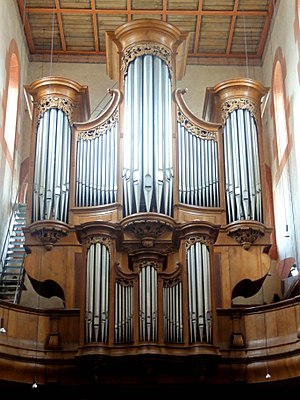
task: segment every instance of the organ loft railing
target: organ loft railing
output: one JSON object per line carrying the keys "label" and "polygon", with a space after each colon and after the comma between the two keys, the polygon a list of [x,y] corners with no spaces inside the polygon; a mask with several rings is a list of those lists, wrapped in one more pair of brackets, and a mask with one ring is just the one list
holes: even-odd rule
{"label": "organ loft railing", "polygon": [[[80,306],[81,326],[78,357],[149,354],[181,355],[185,347],[191,356],[218,358],[218,328],[216,314],[217,307],[226,308],[232,306],[234,289],[242,280],[262,281],[269,268],[268,248],[270,231],[266,224],[260,109],[260,100],[267,90],[258,82],[240,79],[226,82],[210,89],[206,102],[206,122],[194,116],[184,101],[185,90],[178,89],[175,84],[184,76],[188,36],[169,24],[158,20],[144,19],[130,22],[107,34],[107,70],[110,77],[119,83],[119,88],[111,91],[111,103],[97,119],[88,121],[86,101],[87,90],[74,82],[53,77],[33,83],[27,90],[32,97],[35,110],[33,149],[31,160],[32,197],[29,203],[27,241],[36,238],[27,264],[33,277],[56,280],[58,259],[66,277],[60,280],[69,307]],[[36,248],[45,243],[55,256],[47,256]],[[42,274],[36,269],[44,263]],[[76,123],[72,115],[74,110],[77,114]],[[71,278],[76,284],[68,284]]]}

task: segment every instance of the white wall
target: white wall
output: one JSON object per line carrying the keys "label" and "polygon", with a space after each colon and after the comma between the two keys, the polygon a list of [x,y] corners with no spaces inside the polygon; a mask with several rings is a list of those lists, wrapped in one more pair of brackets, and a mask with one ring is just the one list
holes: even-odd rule
{"label": "white wall", "polygon": [[[30,66],[27,85],[43,76],[54,75],[62,76],[69,79],[72,79],[83,85],[87,85],[89,89],[91,108],[94,118],[97,114],[97,106],[101,103],[104,98],[107,99],[107,89],[111,88],[117,83],[109,79],[106,73],[106,64],[57,63],[49,64],[50,63],[32,62]],[[211,87],[225,80],[240,77],[248,77],[260,80],[262,79],[262,68],[250,66],[248,69],[243,66],[217,66],[187,65],[185,75],[182,80],[177,82],[177,88],[188,89],[184,97],[187,104],[193,113],[201,119],[206,88]]]}
{"label": "white wall", "polygon": [[[22,124],[24,112],[19,112],[17,118],[17,135],[18,147],[15,156],[13,168],[8,162],[3,143],[3,125],[4,119],[3,104],[4,106],[3,96],[6,90],[8,76],[8,72],[6,62],[10,44],[13,38],[18,45],[19,62],[21,66],[20,71],[20,87],[22,87],[26,79],[28,62],[26,48],[24,44],[23,31],[20,22],[16,0],[1,0],[0,3],[0,91],[0,133],[2,136],[0,143],[0,197],[1,201],[0,214],[0,250],[6,233],[8,220],[11,212],[12,204],[15,200],[18,187],[20,165],[22,158],[22,145],[26,134],[23,130],[23,124]],[[24,99],[22,89],[20,92],[20,109],[24,110]]]}
{"label": "white wall", "polygon": [[[285,81],[285,87],[287,100],[290,109],[290,113],[288,121],[291,137],[292,149],[279,181],[276,177],[277,168],[275,158],[273,146],[274,134],[273,123],[271,119],[270,108],[270,100],[264,121],[265,145],[265,152],[268,156],[269,165],[272,171],[273,183],[273,191],[275,211],[276,236],[280,260],[289,257],[294,257],[300,265],[299,251],[300,239],[298,226],[300,219],[300,207],[298,206],[300,199],[300,159],[299,155],[300,145],[300,139],[299,135],[300,125],[300,89],[298,77],[297,65],[300,57],[294,31],[294,26],[296,15],[296,0],[288,0],[282,1],[278,0],[276,8],[276,13],[265,51],[262,71],[264,84],[271,87],[274,56],[278,47],[281,47],[287,67],[287,75]],[[288,235],[286,231],[286,225],[288,228]]]}

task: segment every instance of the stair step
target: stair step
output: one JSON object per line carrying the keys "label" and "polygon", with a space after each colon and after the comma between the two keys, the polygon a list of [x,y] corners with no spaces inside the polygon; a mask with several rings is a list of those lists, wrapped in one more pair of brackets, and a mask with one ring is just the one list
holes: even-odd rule
{"label": "stair step", "polygon": [[23,253],[19,252],[13,253],[7,256],[5,261],[9,262],[14,261],[18,261],[23,260],[25,251]]}
{"label": "stair step", "polygon": [[11,271],[4,270],[2,276],[2,280],[1,282],[7,278],[10,279],[17,279],[19,275],[20,277],[20,271],[21,273],[23,268],[16,268],[14,269],[9,270]]}
{"label": "stair step", "polygon": [[21,279],[6,279],[5,281],[1,282],[0,289],[9,289],[9,290],[13,288],[17,288],[21,286]]}
{"label": "stair step", "polygon": [[4,265],[10,266],[15,265],[20,265],[18,264],[22,263],[23,259],[19,258],[13,258],[9,259],[6,259]]}
{"label": "stair step", "polygon": [[10,274],[8,275],[19,275],[20,271],[23,270],[23,266],[21,265],[19,266],[6,266],[3,270],[2,276],[3,278],[4,274],[6,275]]}
{"label": "stair step", "polygon": [[24,258],[25,251],[21,252],[21,251],[17,252],[13,252],[7,255],[6,259],[7,261],[14,260],[19,260]]}

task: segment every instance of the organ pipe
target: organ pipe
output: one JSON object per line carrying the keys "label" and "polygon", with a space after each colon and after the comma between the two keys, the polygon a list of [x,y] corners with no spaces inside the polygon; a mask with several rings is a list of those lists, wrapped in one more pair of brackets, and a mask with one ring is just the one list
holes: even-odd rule
{"label": "organ pipe", "polygon": [[133,338],[133,287],[132,282],[125,281],[122,279],[118,279],[115,284],[115,343],[125,343],[132,342]]}
{"label": "organ pipe", "polygon": [[87,275],[86,280],[87,284],[86,297],[86,308],[85,312],[86,318],[86,329],[85,338],[86,342],[102,342],[104,343],[108,341],[109,304],[109,279],[110,257],[108,248],[102,243],[94,239],[87,252]]}
{"label": "organ pipe", "polygon": [[153,263],[149,262],[142,266],[139,273],[139,333],[141,341],[157,341],[157,272]]}
{"label": "organ pipe", "polygon": [[86,207],[110,204],[117,201],[117,177],[118,143],[117,139],[118,135],[118,125],[116,113],[108,124],[108,121],[102,126],[98,126],[88,131],[80,131],[77,138],[76,176],[76,182],[75,205],[79,207]]}
{"label": "organ pipe", "polygon": [[211,317],[212,313],[211,304],[210,264],[208,249],[206,243],[201,243],[201,238],[190,245],[187,251],[187,265],[188,287],[188,304],[189,326],[189,337],[191,343],[201,342],[205,342],[209,343],[211,340]]}
{"label": "organ pipe", "polygon": [[89,104],[86,96],[88,87],[80,85],[74,81],[60,77],[44,77],[25,87],[25,91],[29,104],[32,103],[34,108],[33,119],[33,134],[31,149],[32,166],[29,171],[30,177],[28,191],[33,194],[28,200],[28,221],[34,222],[46,220],[68,222],[69,218],[70,194],[71,184],[70,180],[71,170],[72,129],[74,117],[79,120],[87,118],[89,111]]}
{"label": "organ pipe", "polygon": [[70,175],[71,128],[68,118],[64,112],[57,108],[50,108],[42,115],[38,125],[37,134],[35,162],[33,188],[33,209],[32,220],[35,221],[52,219],[67,222],[69,199]]}
{"label": "organ pipe", "polygon": [[139,212],[148,212],[152,211],[172,215],[173,168],[172,161],[172,143],[171,104],[171,85],[170,74],[167,64],[157,56],[149,55],[144,55],[138,57],[129,64],[128,71],[125,78],[125,102],[124,113],[125,121],[124,144],[124,163],[122,176],[123,186],[124,216]]}
{"label": "organ pipe", "polygon": [[181,343],[183,340],[183,331],[182,296],[182,282],[174,282],[169,280],[165,280],[163,291],[164,317],[164,337],[166,341],[176,343]]}
{"label": "organ pipe", "polygon": [[267,213],[264,210],[264,201],[263,197],[265,182],[262,165],[263,155],[261,116],[261,104],[268,91],[260,82],[250,79],[234,79],[219,83],[214,88],[208,88],[205,103],[207,118],[218,120],[222,120],[223,132],[224,181],[227,220],[228,224],[238,221],[256,221],[263,224]]}
{"label": "organ pipe", "polygon": [[261,181],[259,163],[257,129],[255,121],[249,110],[245,109],[238,109],[233,111],[229,114],[224,126],[224,149],[225,171],[225,190],[227,203],[228,223],[238,220],[254,220],[262,222]]}
{"label": "organ pipe", "polygon": [[198,136],[192,133],[183,125],[179,121],[178,126],[178,176],[179,198],[180,202],[191,205],[206,207],[219,207],[219,180],[218,167],[219,163],[218,158],[218,145],[215,139]]}

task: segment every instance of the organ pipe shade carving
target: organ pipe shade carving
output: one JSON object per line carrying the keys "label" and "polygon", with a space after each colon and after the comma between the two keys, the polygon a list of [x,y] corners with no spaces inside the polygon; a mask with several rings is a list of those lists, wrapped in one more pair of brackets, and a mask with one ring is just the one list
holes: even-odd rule
{"label": "organ pipe shade carving", "polygon": [[103,243],[97,242],[91,244],[88,250],[87,257],[87,267],[86,304],[86,323],[85,338],[87,343],[92,342],[101,342],[106,343],[108,340],[108,325],[109,321],[108,317],[109,309],[109,282],[110,256],[108,248]]}
{"label": "organ pipe shade carving", "polygon": [[157,331],[157,315],[158,317],[157,308],[157,272],[155,267],[153,263],[149,262],[142,266],[139,273],[139,331],[140,341],[156,341],[158,332]]}
{"label": "organ pipe shade carving", "polygon": [[188,286],[188,304],[189,326],[189,335],[191,343],[200,342],[205,342],[209,343],[211,340],[211,317],[212,313],[211,308],[211,294],[210,271],[209,251],[206,244],[196,241],[187,249],[187,264]]}
{"label": "organ pipe shade carving", "polygon": [[47,220],[58,220],[68,223],[70,169],[71,135],[71,128],[67,114],[63,110],[56,108],[50,108],[45,111],[40,118],[37,128],[37,134],[35,154],[35,161],[33,185],[32,221]]}
{"label": "organ pipe shade carving", "polygon": [[116,113],[102,126],[98,126],[93,130],[86,132],[80,132],[77,139],[76,174],[76,184],[75,205],[81,207],[85,207],[103,205],[113,203],[117,201],[117,178],[118,144],[117,140],[118,130],[118,118]]}
{"label": "organ pipe shade carving", "polygon": [[206,207],[219,207],[219,187],[218,158],[218,145],[213,135],[206,132],[199,131],[199,134],[192,133],[198,129],[190,123],[186,124],[186,120],[181,113],[178,117],[178,176],[179,198],[180,202],[191,205]]}
{"label": "organ pipe shade carving", "polygon": [[259,159],[258,143],[256,122],[250,110],[238,108],[228,114],[227,118],[224,124],[224,155],[225,177],[225,191],[226,197],[227,219],[228,223],[239,220],[255,220],[263,223],[262,208],[262,202],[261,183]]}
{"label": "organ pipe shade carving", "polygon": [[123,181],[123,201],[124,217],[139,212],[157,212],[172,216],[173,187],[172,142],[172,130],[171,81],[168,66],[159,57],[151,55],[144,55],[136,58],[129,65],[127,74],[125,78],[125,107],[124,116],[125,120],[124,143],[124,161],[122,177]]}

